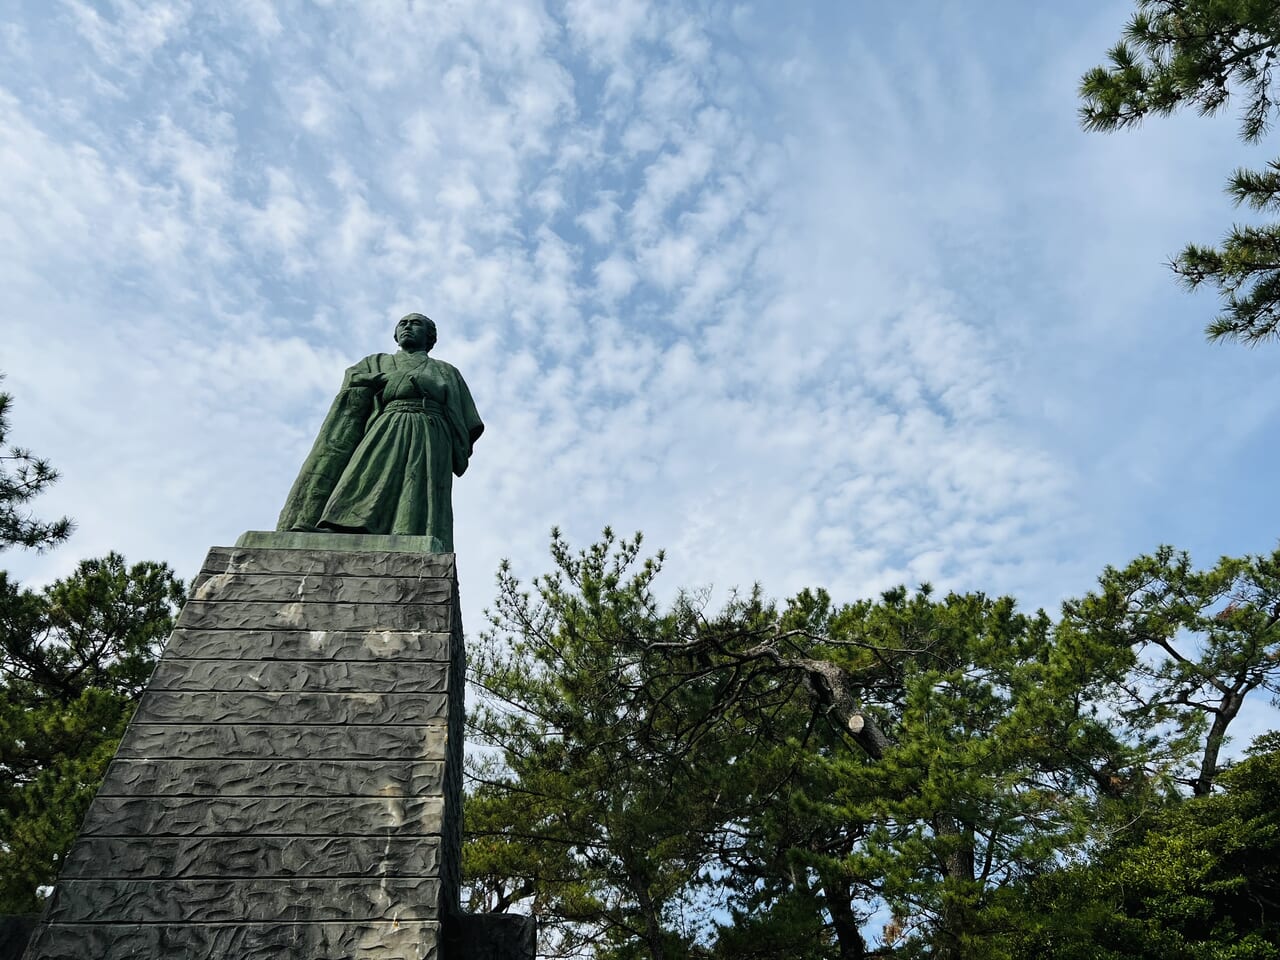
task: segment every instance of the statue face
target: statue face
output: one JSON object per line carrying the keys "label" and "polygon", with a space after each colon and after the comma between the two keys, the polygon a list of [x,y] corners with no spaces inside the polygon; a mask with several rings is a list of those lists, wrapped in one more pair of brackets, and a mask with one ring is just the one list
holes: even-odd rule
{"label": "statue face", "polygon": [[427,328],[424,321],[421,317],[411,315],[403,318],[397,323],[395,334],[395,340],[403,349],[428,349],[428,337]]}

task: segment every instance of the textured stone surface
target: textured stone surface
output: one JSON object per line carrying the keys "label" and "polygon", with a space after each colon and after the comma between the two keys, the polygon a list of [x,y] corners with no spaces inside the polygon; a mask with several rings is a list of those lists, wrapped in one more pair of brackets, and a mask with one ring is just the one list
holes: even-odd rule
{"label": "textured stone surface", "polygon": [[100,797],[164,795],[183,796],[261,796],[268,787],[278,795],[307,796],[342,796],[415,797],[441,793],[443,782],[443,762],[430,761],[395,761],[382,759],[347,761],[232,759],[139,759],[117,758],[110,766],[99,793]]}
{"label": "textured stone surface", "polygon": [[194,582],[191,592],[192,599],[203,601],[243,602],[258,601],[270,602],[293,597],[305,598],[305,602],[346,603],[446,603],[450,600],[451,585],[448,581],[437,579],[393,577],[362,577],[319,575],[275,575],[224,573],[220,574],[202,573]]}
{"label": "textured stone surface", "polygon": [[409,835],[439,834],[442,828],[443,798],[277,797],[100,797],[95,800],[80,830],[83,836],[189,836],[248,835],[330,836]]}
{"label": "textured stone surface", "polygon": [[129,726],[116,755],[123,758],[313,759],[317,761],[356,759],[393,759],[445,760],[446,728],[442,725],[403,727],[292,725],[227,725],[134,723]]}
{"label": "textured stone surface", "polygon": [[438,923],[432,922],[382,922],[368,923],[321,923],[309,922],[261,924],[232,923],[209,925],[132,924],[55,924],[42,927],[32,955],[47,960],[220,960],[363,960],[440,960]]}
{"label": "textured stone surface", "polygon": [[143,697],[136,715],[137,722],[181,722],[197,716],[210,723],[239,723],[254,722],[266,724],[286,723],[305,716],[309,723],[334,724],[404,724],[421,725],[434,721],[443,721],[447,714],[447,698],[445,694],[395,693],[273,693],[251,691],[229,692],[194,691],[190,692],[152,691]]}
{"label": "textured stone surface", "polygon": [[181,878],[194,879],[296,877],[413,877],[438,876],[440,869],[440,843],[437,837],[218,837],[200,836],[196,837],[84,837],[73,848],[63,865],[63,879],[96,879],[125,876],[138,879]]}
{"label": "textured stone surface", "polygon": [[449,659],[450,634],[443,632],[402,631],[322,631],[208,630],[177,629],[173,632],[165,657],[177,659],[222,659],[361,661],[372,660],[445,661]]}
{"label": "textured stone surface", "polygon": [[435,878],[371,878],[294,878],[122,880],[118,879],[62,880],[44,915],[50,923],[116,922],[127,923],[287,922],[305,919],[312,921],[439,920],[439,880]]}
{"label": "textured stone surface", "polygon": [[[414,552],[395,552],[375,547],[366,552],[286,549],[250,549],[213,547],[207,557],[203,573],[300,574],[365,577],[384,576],[398,577],[451,578],[455,575],[455,560],[453,554],[429,554]],[[354,544],[357,540],[344,537],[342,544]]]}
{"label": "textured stone surface", "polygon": [[56,958],[231,958],[287,960],[434,958],[440,956],[438,919],[456,912],[459,880],[463,655],[451,556],[215,548],[207,562],[64,865],[51,905],[26,957],[31,960]]}
{"label": "textured stone surface", "polygon": [[439,556],[453,556],[441,552],[438,538],[429,536],[361,534],[328,532],[280,531],[247,531],[237,539],[236,546],[259,549],[280,549],[318,551],[363,552],[373,551],[414,554],[433,554]]}
{"label": "textured stone surface", "polygon": [[156,666],[148,690],[301,692],[309,691],[367,693],[438,693],[447,689],[448,664],[432,662],[405,663],[394,661],[266,661],[249,664],[242,661],[220,660],[166,659]]}
{"label": "textured stone surface", "polygon": [[178,622],[181,627],[215,629],[379,630],[416,630],[447,631],[451,611],[449,604],[401,604],[308,602],[301,600],[282,602],[248,602],[224,603],[190,600],[184,606]]}

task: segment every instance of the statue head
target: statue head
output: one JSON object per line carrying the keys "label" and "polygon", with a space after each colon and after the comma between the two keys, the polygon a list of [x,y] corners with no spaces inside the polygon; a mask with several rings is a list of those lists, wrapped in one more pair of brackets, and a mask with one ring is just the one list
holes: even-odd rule
{"label": "statue head", "polygon": [[429,351],[437,342],[437,329],[434,321],[422,314],[417,312],[407,314],[398,321],[394,336],[396,342],[402,349]]}

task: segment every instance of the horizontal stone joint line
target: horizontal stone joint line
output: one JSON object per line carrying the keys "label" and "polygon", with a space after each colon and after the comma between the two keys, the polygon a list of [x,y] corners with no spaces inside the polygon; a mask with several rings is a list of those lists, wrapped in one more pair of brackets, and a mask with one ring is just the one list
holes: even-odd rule
{"label": "horizontal stone joint line", "polygon": [[188,881],[247,882],[265,881],[320,880],[335,878],[345,880],[367,879],[373,882],[386,878],[398,880],[423,881],[439,880],[441,873],[395,873],[386,870],[352,875],[335,874],[330,871],[320,874],[293,873],[285,874],[256,874],[251,877],[237,877],[224,874],[179,874],[160,876],[128,873],[93,875],[81,874],[64,879],[60,882],[95,882],[108,881],[153,882],[161,883],[171,880],[182,882]]}
{"label": "horizontal stone joint line", "polygon": [[[255,729],[273,727],[312,727],[345,729],[353,727],[404,728],[429,728],[437,725],[416,722],[403,722],[357,723],[342,721],[315,721],[311,722],[291,720],[278,721],[258,720],[203,720],[200,724],[210,727],[223,727],[232,726]],[[148,720],[138,720],[135,725],[153,727],[178,726],[188,727],[192,725],[192,720]]]}
{"label": "horizontal stone joint line", "polygon": [[382,657],[354,659],[348,658],[317,658],[285,657],[259,658],[225,657],[201,657],[171,656],[166,654],[163,659],[170,662],[178,661],[191,663],[206,662],[216,663],[265,664],[291,663],[304,664],[448,664],[452,662],[448,656],[437,657],[399,658]]}
{"label": "horizontal stone joint line", "polygon": [[[425,840],[444,836],[439,830],[432,832],[410,833],[405,830],[405,824],[355,833],[300,834],[296,833],[196,833],[178,835],[150,832],[143,834],[119,834],[97,833],[91,835],[94,840],[128,840],[158,837],[164,839],[200,839],[204,840],[219,839],[308,839],[315,840],[376,838],[380,839]],[[112,879],[128,879],[123,876]]]}
{"label": "horizontal stone joint line", "polygon": [[420,577],[401,573],[380,573],[365,571],[351,573],[347,572],[323,571],[307,573],[296,571],[232,571],[203,569],[197,576],[195,582],[197,590],[209,582],[224,577],[233,577],[241,581],[252,578],[263,580],[291,580],[314,579],[323,582],[331,582],[349,579],[371,581],[389,581],[415,585],[431,583],[449,584],[449,577],[439,575],[424,575]]}
{"label": "horizontal stone joint line", "polygon": [[[242,757],[210,757],[192,758],[190,762],[202,764],[222,762],[243,763],[251,763],[256,762],[300,764],[359,763],[371,763],[380,758],[337,757],[309,758],[258,758]],[[182,761],[190,759],[185,757],[116,757],[114,762],[124,764],[159,762]],[[385,761],[386,764],[444,764],[444,759],[430,759],[395,758]]]}
{"label": "horizontal stone joint line", "polygon": [[[348,799],[355,800],[408,800],[431,799],[441,796],[439,792],[389,794],[380,791],[375,793],[356,794],[348,793],[256,793],[242,796],[247,800],[291,800],[295,799],[336,800]],[[220,793],[200,793],[168,791],[153,794],[134,791],[127,793],[108,792],[100,791],[96,796],[106,799],[188,799],[197,800],[220,799],[235,799],[240,796]]]}
{"label": "horizontal stone joint line", "polygon": [[[326,757],[322,760],[316,760],[317,763],[339,762],[343,763],[368,762],[379,759],[376,755],[365,754],[357,756]],[[149,754],[144,756],[133,756],[123,757],[119,759],[150,761],[162,761],[186,759],[188,755],[159,755]],[[257,759],[252,757],[238,756],[219,756],[200,757],[202,760],[222,762],[236,762]],[[394,757],[391,762],[408,762],[415,759],[410,757]],[[442,758],[423,757],[420,762],[443,762]],[[308,758],[286,757],[277,757],[283,760],[299,760]],[[151,796],[147,795],[133,794],[134,797]]]}
{"label": "horizontal stone joint line", "polygon": [[[452,600],[441,600],[437,601],[414,599],[401,601],[381,600],[343,600],[309,599],[285,596],[268,600],[223,598],[211,599],[187,599],[183,608],[193,605],[206,605],[210,607],[229,605],[255,604],[262,606],[278,606],[306,605],[338,607],[382,607],[397,609],[408,606],[421,607],[448,607],[452,605]],[[273,626],[269,629],[285,629],[279,626]],[[201,629],[216,629],[207,627]]]}
{"label": "horizontal stone joint line", "polygon": [[266,570],[241,570],[229,572],[222,567],[214,568],[205,567],[201,570],[201,574],[207,574],[211,577],[233,576],[240,578],[254,577],[270,579],[287,578],[301,578],[340,579],[350,577],[360,579],[391,579],[414,583],[430,581],[450,582],[450,576],[446,574],[382,573],[345,573],[319,570],[307,572],[298,571],[282,572],[273,572]]}
{"label": "horizontal stone joint line", "polygon": [[83,927],[217,927],[236,928],[249,926],[272,927],[291,927],[296,925],[337,926],[356,924],[384,924],[390,927],[403,927],[408,924],[440,923],[439,921],[422,918],[411,918],[407,920],[396,920],[383,915],[333,918],[290,917],[274,921],[220,920],[148,920],[138,919],[103,921],[90,919],[86,920],[64,919],[60,918],[49,921],[48,926]]}
{"label": "horizontal stone joint line", "polygon": [[[176,629],[195,629],[215,633],[231,633],[244,632],[246,628],[234,626],[225,627],[213,626],[187,627],[180,624]],[[271,630],[283,633],[310,634],[315,632],[315,628],[304,626],[296,626],[284,624],[270,626]],[[418,632],[401,627],[389,628],[377,625],[371,625],[363,627],[353,627],[343,628],[348,632],[360,632],[364,631],[377,632],[382,632],[389,629],[398,632]],[[425,629],[419,632],[430,633],[438,633],[447,631]]]}
{"label": "horizontal stone joint line", "polygon": [[197,720],[179,721],[157,721],[140,719],[130,723],[131,728],[181,726],[201,726],[239,727],[248,730],[266,726],[321,727],[328,727],[336,729],[346,729],[359,728],[380,729],[388,726],[411,727],[427,730],[445,730],[449,726],[443,719],[424,723],[401,723],[397,724],[379,723],[363,723],[345,722],[335,723],[275,722],[251,721],[215,723]]}
{"label": "horizontal stone joint line", "polygon": [[[218,920],[181,921],[177,920],[129,920],[125,921],[77,920],[58,919],[50,922],[48,926],[85,926],[108,927],[158,926],[177,927],[253,927],[308,926],[312,925],[333,927],[345,924],[346,920],[331,920],[306,918],[276,921]],[[397,920],[382,917],[351,921],[394,927],[417,926],[436,926],[441,921],[424,919]]]}

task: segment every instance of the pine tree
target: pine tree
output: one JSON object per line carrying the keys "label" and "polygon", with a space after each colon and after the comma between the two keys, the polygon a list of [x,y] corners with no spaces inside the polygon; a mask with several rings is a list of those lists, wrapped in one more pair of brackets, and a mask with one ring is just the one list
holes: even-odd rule
{"label": "pine tree", "polygon": [[1099,591],[1065,603],[1060,633],[1084,634],[1130,658],[1125,683],[1114,688],[1119,697],[1113,705],[1118,715],[1148,726],[1171,724],[1191,763],[1180,779],[1197,797],[1211,793],[1222,766],[1222,755],[1232,725],[1254,692],[1280,693],[1280,549],[1269,555],[1223,558],[1206,571],[1195,570],[1187,553],[1165,546],[1119,569],[1108,567],[1099,578]]}
{"label": "pine tree", "polygon": [[1091,859],[1046,876],[1028,887],[1008,891],[1009,899],[1033,918],[1025,930],[1010,938],[1007,955],[1018,960],[1052,957],[1062,960],[1166,960],[1184,957],[1211,957],[1217,960],[1275,960],[1280,957],[1280,810],[1280,733],[1259,736],[1246,757],[1221,775],[1223,791],[1153,808],[1116,829]]}
{"label": "pine tree", "polygon": [[40,521],[25,511],[25,505],[58,479],[58,474],[47,460],[34,456],[28,449],[10,446],[6,451],[4,444],[9,428],[9,415],[12,399],[8,393],[0,391],[0,551],[13,545],[41,549],[58,544],[70,535],[73,523],[65,517],[52,521]]}
{"label": "pine tree", "polygon": [[[1081,81],[1081,118],[1087,130],[1112,131],[1137,125],[1147,114],[1166,115],[1187,106],[1206,116],[1222,109],[1234,95],[1241,99],[1241,136],[1246,143],[1260,142],[1274,119],[1278,107],[1273,73],[1280,48],[1280,6],[1270,0],[1137,0],[1137,9],[1126,26],[1122,40],[1109,51],[1109,64],[1091,69]],[[1192,289],[1207,283],[1217,287],[1224,310],[1205,329],[1210,340],[1228,339],[1252,345],[1280,337],[1280,223],[1234,225],[1219,247],[1189,243],[1171,264],[1173,271]],[[1280,213],[1280,160],[1273,160],[1262,170],[1238,169],[1228,180],[1227,191],[1236,204],[1264,214]]]}
{"label": "pine tree", "polygon": [[[128,564],[114,552],[103,559],[83,561],[72,575],[37,591],[24,589],[0,570],[0,913],[30,913],[39,909],[43,889],[55,879],[61,858],[69,847],[143,689],[183,595],[183,588],[166,564]],[[26,512],[26,504],[57,479],[57,472],[44,460],[23,449],[12,448],[0,458],[0,549],[14,545],[40,550],[64,541],[72,529],[70,520],[40,521]],[[8,428],[9,395],[0,393],[0,444]]]}
{"label": "pine tree", "polygon": [[490,749],[471,766],[466,865],[476,909],[531,908],[539,919],[546,954],[660,958],[797,956],[818,960],[854,960],[874,955],[866,922],[885,901],[895,913],[892,956],[986,957],[1007,928],[1027,921],[999,893],[1057,868],[1063,856],[1096,843],[1098,828],[1166,794],[1191,742],[1164,737],[1156,717],[1117,718],[1106,711],[1130,678],[1135,652],[1091,631],[1057,628],[1044,613],[1021,614],[1012,599],[894,589],[879,598],[836,607],[824,591],[804,591],[779,609],[752,590],[711,615],[699,594],[686,592],[662,607],[652,592],[661,557],[640,562],[638,540],[618,543],[607,530],[603,541],[575,555],[557,536],[552,543],[555,570],[526,588],[503,566],[491,629],[473,653],[473,677],[484,697],[472,718],[472,738]]}

